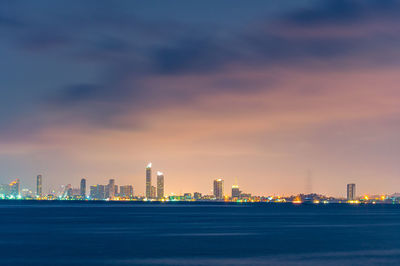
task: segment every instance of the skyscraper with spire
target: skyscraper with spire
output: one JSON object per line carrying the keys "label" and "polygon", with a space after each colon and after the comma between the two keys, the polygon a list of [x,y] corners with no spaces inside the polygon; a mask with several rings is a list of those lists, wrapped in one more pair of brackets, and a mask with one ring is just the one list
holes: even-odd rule
{"label": "skyscraper with spire", "polygon": [[152,164],[151,162],[147,165],[146,170],[146,198],[148,199],[152,198],[152,194],[151,192],[152,188],[151,181],[151,170]]}

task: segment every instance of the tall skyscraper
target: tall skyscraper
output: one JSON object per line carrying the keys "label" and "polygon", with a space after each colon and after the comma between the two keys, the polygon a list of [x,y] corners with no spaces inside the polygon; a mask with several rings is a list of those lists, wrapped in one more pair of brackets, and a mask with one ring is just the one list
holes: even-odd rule
{"label": "tall skyscraper", "polygon": [[36,180],[36,196],[38,197],[42,197],[42,175],[37,175]]}
{"label": "tall skyscraper", "polygon": [[347,200],[355,200],[356,196],[356,185],[352,183],[353,184],[347,184]]}
{"label": "tall skyscraper", "polygon": [[87,197],[86,196],[86,179],[84,178],[82,178],[80,184],[80,196],[83,198]]}
{"label": "tall skyscraper", "polygon": [[152,164],[151,162],[147,165],[146,170],[146,198],[150,199],[152,195],[151,191],[152,187],[151,182],[151,170]]}
{"label": "tall skyscraper", "polygon": [[158,171],[157,174],[157,198],[160,199],[164,198],[164,177],[163,173]]}
{"label": "tall skyscraper", "polygon": [[214,180],[214,191],[213,189],[214,196],[215,198],[221,200],[219,199],[223,199],[224,195],[223,194],[223,182],[225,182],[221,179],[218,179]]}

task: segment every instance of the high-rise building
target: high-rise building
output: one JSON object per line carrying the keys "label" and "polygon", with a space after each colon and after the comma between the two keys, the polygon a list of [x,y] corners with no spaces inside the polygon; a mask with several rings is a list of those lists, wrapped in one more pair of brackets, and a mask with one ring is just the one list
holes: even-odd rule
{"label": "high-rise building", "polygon": [[96,185],[94,186],[90,186],[90,195],[89,193],[90,199],[96,199],[97,193],[97,187]]}
{"label": "high-rise building", "polygon": [[152,199],[156,198],[156,187],[155,186],[151,186],[150,197]]}
{"label": "high-rise building", "polygon": [[131,198],[133,198],[134,194],[133,193],[133,186],[131,185],[127,185],[125,186],[124,187],[124,191],[123,193],[124,197]]}
{"label": "high-rise building", "polygon": [[106,198],[110,198],[110,199],[115,197],[115,179],[110,179],[106,189],[107,189],[106,194]]}
{"label": "high-rise building", "polygon": [[215,180],[214,181],[214,190],[213,188],[214,197],[219,200],[222,199],[223,199],[224,195],[223,194],[223,182],[225,182],[221,179],[217,179]]}
{"label": "high-rise building", "polygon": [[163,173],[158,171],[157,174],[157,198],[160,199],[164,198],[164,177]]}
{"label": "high-rise building", "polygon": [[151,162],[147,165],[146,170],[146,198],[148,198],[148,199],[152,198],[151,191],[152,187],[151,182],[151,170],[152,164]]}
{"label": "high-rise building", "polygon": [[86,196],[86,179],[84,178],[82,178],[80,184],[80,196],[83,198],[87,197]]}
{"label": "high-rise building", "polygon": [[120,186],[120,191],[119,196],[121,197],[128,198],[132,198],[134,196],[133,193],[133,186],[131,185],[126,185],[124,186]]}
{"label": "high-rise building", "polygon": [[9,184],[9,191],[11,196],[18,197],[20,194],[20,181],[18,178],[16,179]]}
{"label": "high-rise building", "polygon": [[352,184],[347,184],[347,200],[355,200],[356,196],[356,186],[353,182]]}
{"label": "high-rise building", "polygon": [[37,175],[36,180],[36,196],[38,197],[42,197],[42,175]]}
{"label": "high-rise building", "polygon": [[241,191],[240,190],[238,185],[233,185],[232,188],[232,198],[240,198]]}
{"label": "high-rise building", "polygon": [[105,192],[106,186],[102,185],[98,185],[94,186],[90,186],[90,198],[92,199],[96,199],[101,200],[105,199]]}
{"label": "high-rise building", "polygon": [[64,197],[71,197],[72,195],[72,186],[71,184],[67,184],[64,189],[63,196]]}

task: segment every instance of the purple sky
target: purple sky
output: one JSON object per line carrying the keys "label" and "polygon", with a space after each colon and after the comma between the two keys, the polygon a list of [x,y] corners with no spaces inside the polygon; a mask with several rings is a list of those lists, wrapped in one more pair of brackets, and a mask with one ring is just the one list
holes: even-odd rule
{"label": "purple sky", "polygon": [[224,178],[226,193],[237,177],[242,190],[257,195],[284,195],[310,191],[338,196],[344,195],[347,182],[356,182],[358,195],[400,192],[400,16],[400,0],[364,0],[230,1],[42,1],[33,1],[1,1],[0,6],[0,184],[19,176],[23,187],[33,187],[36,174],[43,174],[45,191],[69,183],[78,187],[80,178],[87,177],[89,185],[106,182],[110,178],[115,178],[118,184],[134,184],[136,194],[143,194],[145,183],[145,167],[149,161],[153,162],[154,173],[158,170],[165,173],[166,193],[201,192],[210,194],[213,178]]}

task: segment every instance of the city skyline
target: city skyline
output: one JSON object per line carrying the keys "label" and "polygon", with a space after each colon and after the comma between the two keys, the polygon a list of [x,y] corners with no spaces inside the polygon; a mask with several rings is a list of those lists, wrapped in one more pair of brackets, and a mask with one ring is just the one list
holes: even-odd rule
{"label": "city skyline", "polygon": [[[242,198],[265,197],[292,197],[298,195],[320,195],[320,196],[346,199],[351,202],[355,201],[360,198],[367,199],[371,195],[383,195],[378,197],[385,200],[387,196],[393,195],[396,199],[400,193],[382,193],[378,194],[364,193],[357,195],[356,190],[356,184],[352,183],[348,183],[346,187],[345,197],[325,194],[312,191],[303,192],[299,192],[292,194],[261,194],[255,195],[248,191],[242,191],[236,178],[231,187],[230,194],[225,190],[224,179],[218,178],[213,180],[211,193],[200,192],[197,190],[190,192],[187,191],[178,193],[172,192],[168,195],[165,192],[165,186],[164,173],[157,171],[154,187],[152,181],[152,169],[153,165],[151,162],[146,165],[144,183],[145,186],[144,193],[134,194],[136,185],[118,185],[115,178],[109,179],[107,185],[95,184],[87,186],[87,179],[83,177],[80,181],[79,188],[74,187],[71,183],[62,186],[57,190],[49,190],[48,195],[52,195],[58,197],[57,195],[70,196],[79,196],[79,199],[110,199],[122,197],[135,197],[144,198],[148,200],[163,200],[172,196],[182,196],[186,199],[199,199],[204,195],[208,200],[211,196],[216,200],[223,200],[227,197],[238,200]],[[8,191],[7,194],[17,197],[21,196],[21,189],[20,180],[17,178],[9,184],[1,184],[1,190],[4,196],[4,190]],[[25,192],[30,192],[32,197],[41,198],[47,194],[43,192],[43,176],[40,174],[36,176],[36,191],[33,192],[25,187]]]}
{"label": "city skyline", "polygon": [[[67,183],[78,184],[83,176],[92,184],[105,184],[110,179],[117,178],[120,184],[137,184],[137,193],[144,193],[143,178],[143,162],[152,160],[165,175],[166,182],[165,193],[195,191],[211,194],[210,180],[223,178],[226,184],[233,184],[238,177],[242,189],[258,195],[267,194],[289,195],[312,190],[326,195],[347,196],[342,184],[355,183],[358,191],[372,194],[395,193],[400,191],[400,169],[397,162],[400,157],[400,96],[398,15],[400,2],[390,0],[340,0],[256,1],[250,5],[245,1],[157,1],[157,5],[144,1],[92,1],[78,2],[41,0],[37,1],[6,1],[0,4],[0,28],[4,40],[0,45],[0,75],[2,96],[0,102],[0,184],[20,177],[23,184],[34,189],[36,185],[35,175],[44,175],[43,191],[57,188]],[[154,171],[149,192],[156,193],[157,177]]]}

